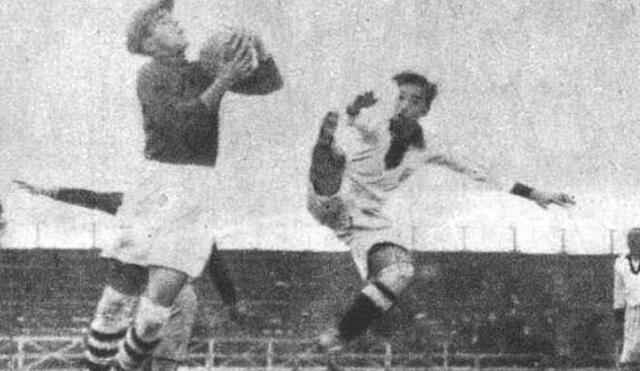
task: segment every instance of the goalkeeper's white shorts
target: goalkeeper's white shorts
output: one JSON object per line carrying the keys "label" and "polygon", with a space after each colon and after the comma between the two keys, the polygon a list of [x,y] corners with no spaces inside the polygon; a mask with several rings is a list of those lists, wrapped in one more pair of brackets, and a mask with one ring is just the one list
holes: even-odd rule
{"label": "goalkeeper's white shorts", "polygon": [[117,214],[120,233],[114,244],[103,249],[102,257],[112,258],[122,262],[142,266],[157,266],[174,269],[185,273],[193,278],[200,275],[208,259],[214,239],[215,217],[213,204],[217,179],[213,169],[199,166],[169,165],[155,162],[149,164],[148,168],[141,174],[141,180],[136,188],[124,195],[123,203]]}

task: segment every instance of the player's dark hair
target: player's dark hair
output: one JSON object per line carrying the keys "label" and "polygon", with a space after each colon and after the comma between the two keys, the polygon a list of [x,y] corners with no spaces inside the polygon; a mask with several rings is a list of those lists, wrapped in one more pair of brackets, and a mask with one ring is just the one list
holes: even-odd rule
{"label": "player's dark hair", "polygon": [[410,84],[420,86],[423,90],[425,102],[427,109],[430,109],[432,103],[438,93],[438,89],[436,84],[431,82],[424,76],[420,74],[413,72],[409,71],[405,71],[397,74],[392,78],[396,83],[399,86]]}

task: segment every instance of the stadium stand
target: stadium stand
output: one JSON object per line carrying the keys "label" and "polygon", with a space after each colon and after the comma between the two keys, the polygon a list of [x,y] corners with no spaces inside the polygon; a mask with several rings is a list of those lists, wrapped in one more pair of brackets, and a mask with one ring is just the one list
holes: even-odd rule
{"label": "stadium stand", "polygon": [[[614,365],[611,309],[613,256],[526,255],[515,253],[415,253],[419,268],[417,279],[399,305],[404,310],[393,310],[376,328],[373,334],[352,346],[353,366],[378,359],[383,367],[389,354],[394,353],[393,362],[407,367],[444,364],[463,367],[538,367],[545,365],[608,367]],[[242,329],[226,319],[210,281],[200,278],[196,285],[202,299],[193,351],[195,364],[231,362],[232,357],[223,362],[224,354],[255,355],[249,362],[288,364],[302,349],[305,342],[332,321],[359,286],[357,275],[347,253],[287,252],[240,250],[223,252],[238,286],[240,298],[249,311],[261,315],[261,320]],[[22,339],[24,344],[45,337],[73,342],[90,319],[94,303],[99,297],[104,270],[96,250],[33,249],[29,250],[3,249],[0,253],[0,339],[1,360],[18,353],[17,346],[6,339]],[[377,355],[358,359],[357,354]],[[213,346],[208,339],[216,339]]]}

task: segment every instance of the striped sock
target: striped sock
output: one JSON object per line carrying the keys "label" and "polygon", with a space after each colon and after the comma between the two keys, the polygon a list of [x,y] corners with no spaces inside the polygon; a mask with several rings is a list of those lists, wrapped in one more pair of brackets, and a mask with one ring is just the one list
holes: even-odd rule
{"label": "striped sock", "polygon": [[135,370],[139,368],[145,360],[149,357],[160,341],[160,338],[149,341],[142,340],[138,335],[136,329],[132,325],[129,329],[124,340],[121,344],[117,357],[120,366],[125,370]]}
{"label": "striped sock", "polygon": [[126,336],[126,330],[113,333],[104,332],[93,328],[91,328],[86,338],[85,343],[86,350],[85,351],[86,358],[92,363],[99,365],[107,365],[118,352],[118,343]]}
{"label": "striped sock", "polygon": [[119,344],[125,336],[128,325],[132,317],[133,310],[137,301],[136,297],[123,294],[108,286],[104,290],[101,298],[98,304],[95,315],[85,339],[85,356],[91,370],[108,370],[111,362],[114,358],[118,351]]}
{"label": "striped sock", "polygon": [[122,368],[126,370],[133,370],[139,368],[142,364],[151,354],[160,341],[161,337],[162,329],[169,319],[171,312],[171,307],[165,307],[154,302],[147,297],[141,297],[140,299],[134,324],[131,325],[123,342],[122,342],[116,357]]}

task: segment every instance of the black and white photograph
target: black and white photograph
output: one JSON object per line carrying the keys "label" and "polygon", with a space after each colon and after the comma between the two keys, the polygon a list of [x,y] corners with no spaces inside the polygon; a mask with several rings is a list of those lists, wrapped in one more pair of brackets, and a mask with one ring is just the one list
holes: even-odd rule
{"label": "black and white photograph", "polygon": [[2,1],[0,8],[2,67],[0,71],[0,370],[167,371],[587,371],[640,371],[640,0],[30,0]]}

